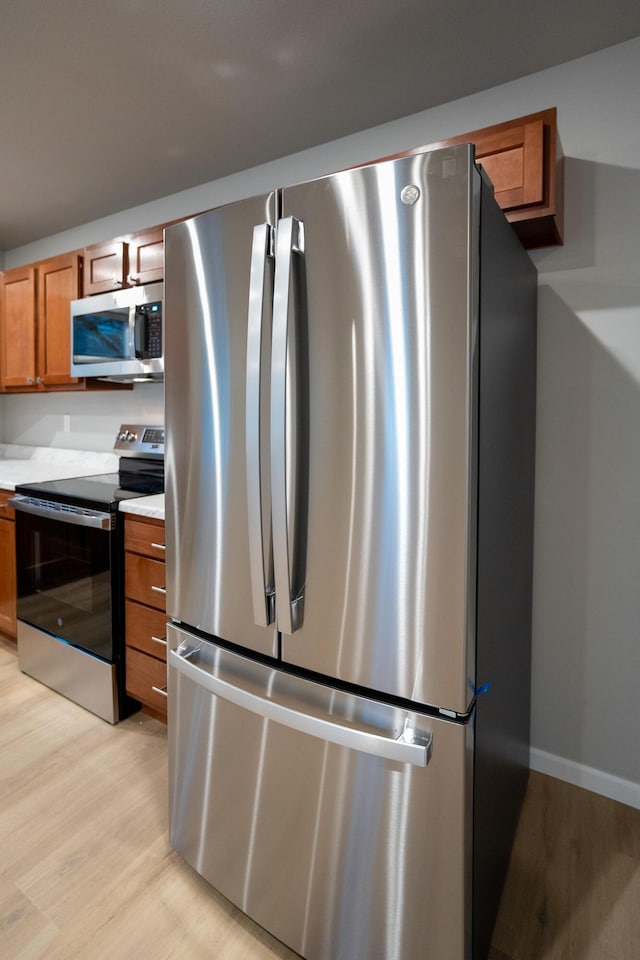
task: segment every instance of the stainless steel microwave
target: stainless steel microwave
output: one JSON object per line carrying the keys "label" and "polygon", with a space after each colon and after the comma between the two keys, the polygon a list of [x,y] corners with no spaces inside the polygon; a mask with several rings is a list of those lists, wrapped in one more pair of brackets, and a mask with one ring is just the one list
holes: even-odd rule
{"label": "stainless steel microwave", "polygon": [[135,382],[149,380],[162,380],[164,373],[163,284],[157,283],[71,301],[71,376]]}

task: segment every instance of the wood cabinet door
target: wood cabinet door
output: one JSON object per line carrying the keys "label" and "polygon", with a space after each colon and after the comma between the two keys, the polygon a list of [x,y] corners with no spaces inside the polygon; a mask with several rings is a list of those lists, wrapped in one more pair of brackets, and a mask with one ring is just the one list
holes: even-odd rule
{"label": "wood cabinet door", "polygon": [[70,302],[80,296],[80,269],[81,259],[77,252],[56,257],[38,264],[37,280],[38,294],[38,376],[44,385],[79,384],[78,378],[72,378],[70,374]]}
{"label": "wood cabinet door", "polygon": [[563,154],[557,132],[557,113],[555,107],[440,142],[432,146],[444,146],[465,141],[475,143],[476,159],[484,168],[494,186],[496,200],[505,213],[526,248],[562,244],[563,222]]}
{"label": "wood cabinet door", "polygon": [[[17,589],[16,582],[15,531],[15,524],[13,520],[3,518],[0,514],[0,569],[2,573],[0,580],[0,631],[15,639],[17,627],[16,596]],[[5,506],[9,494],[5,494],[3,490],[0,494],[0,511],[11,510]]]}
{"label": "wood cabinet door", "polygon": [[126,285],[128,245],[121,241],[112,241],[85,247],[84,252],[84,262],[83,295],[89,295],[107,292],[120,289]]}
{"label": "wood cabinet door", "polygon": [[162,228],[158,228],[142,232],[133,236],[128,245],[129,266],[128,283],[132,286],[159,281],[163,281],[163,270],[164,240]]}
{"label": "wood cabinet door", "polygon": [[7,270],[2,277],[0,308],[0,387],[34,387],[36,381],[36,272],[34,266]]}
{"label": "wood cabinet door", "polygon": [[503,210],[508,211],[521,207],[542,203],[544,198],[543,164],[544,130],[542,117],[536,117],[525,122],[504,124],[485,133],[479,132],[475,134],[476,160],[483,165],[494,186],[496,200]]}

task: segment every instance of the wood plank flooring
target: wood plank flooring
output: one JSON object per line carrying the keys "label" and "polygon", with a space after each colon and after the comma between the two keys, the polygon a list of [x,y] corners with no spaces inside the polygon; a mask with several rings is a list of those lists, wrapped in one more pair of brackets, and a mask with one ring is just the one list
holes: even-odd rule
{"label": "wood plank flooring", "polygon": [[[217,894],[170,849],[167,840],[166,727],[141,713],[114,728],[19,672],[14,645],[0,638],[0,956],[5,960],[147,960],[295,960],[295,956]],[[640,954],[640,812],[538,774],[532,774],[494,937],[490,960],[636,960]]]}

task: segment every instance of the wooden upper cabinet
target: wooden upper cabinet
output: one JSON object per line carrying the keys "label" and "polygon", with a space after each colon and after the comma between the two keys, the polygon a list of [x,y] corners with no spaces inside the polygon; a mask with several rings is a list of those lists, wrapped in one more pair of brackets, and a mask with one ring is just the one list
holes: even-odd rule
{"label": "wooden upper cabinet", "polygon": [[71,253],[40,262],[37,267],[38,308],[37,363],[39,381],[46,385],[79,384],[79,379],[70,377],[70,302],[80,296],[81,276],[81,257],[76,253]]}
{"label": "wooden upper cabinet", "polygon": [[0,387],[4,390],[32,391],[52,387],[74,387],[82,382],[70,376],[70,302],[79,295],[80,284],[81,258],[75,253],[64,255],[26,267],[6,271],[1,279],[0,322]]}
{"label": "wooden upper cabinet", "polygon": [[463,143],[474,143],[476,161],[483,166],[494,187],[496,199],[526,249],[563,244],[563,156],[557,130],[557,108],[550,109],[485,128],[462,134],[382,158],[387,160],[408,156],[428,150]]}
{"label": "wooden upper cabinet", "polygon": [[163,281],[164,253],[164,240],[162,227],[135,234],[131,239],[128,246],[129,265],[128,282],[131,287],[140,284]]}
{"label": "wooden upper cabinet", "polygon": [[526,248],[563,244],[563,158],[557,131],[557,110],[553,108],[486,128],[477,130],[438,142],[432,146],[446,146],[463,142],[474,143],[476,160],[483,166],[494,187],[496,199]]}
{"label": "wooden upper cabinet", "polygon": [[89,295],[108,292],[127,286],[128,256],[128,243],[121,241],[109,241],[84,248],[84,264],[83,295]]}
{"label": "wooden upper cabinet", "polygon": [[163,280],[163,227],[158,227],[128,235],[123,239],[93,245],[84,249],[84,273],[83,294],[88,295],[109,292],[142,284]]}
{"label": "wooden upper cabinet", "polygon": [[0,307],[0,387],[4,388],[33,386],[36,382],[36,267],[31,266],[7,270],[2,277]]}
{"label": "wooden upper cabinet", "polygon": [[501,131],[484,136],[475,135],[475,159],[483,165],[494,186],[496,199],[503,210],[511,210],[540,203],[544,201],[543,156],[544,132],[542,119],[538,117],[527,122],[508,125]]}

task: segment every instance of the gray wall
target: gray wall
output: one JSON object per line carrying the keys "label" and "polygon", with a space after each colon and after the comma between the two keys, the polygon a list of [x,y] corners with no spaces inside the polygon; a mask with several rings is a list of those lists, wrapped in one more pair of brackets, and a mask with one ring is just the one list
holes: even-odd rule
{"label": "gray wall", "polygon": [[[150,204],[6,254],[7,268],[257,192],[264,188],[321,175],[335,169],[552,106],[558,106],[560,134],[566,158],[566,246],[532,253],[539,272],[539,377],[535,553],[532,765],[640,806],[639,696],[640,684],[640,325],[640,38],[605,51],[484,92]],[[47,436],[47,419],[76,408],[82,418],[83,400],[4,398],[5,440]],[[87,443],[95,426],[114,425],[112,396],[93,402],[80,431]],[[68,433],[54,442],[69,446]]]}
{"label": "gray wall", "polygon": [[44,397],[33,394],[21,396],[11,394],[0,399],[0,428],[4,424],[3,441],[39,446],[51,446],[69,449],[112,450],[118,428],[123,423],[162,424],[164,417],[164,400],[162,384],[138,384],[131,390],[84,393],[61,392],[48,394]]}

